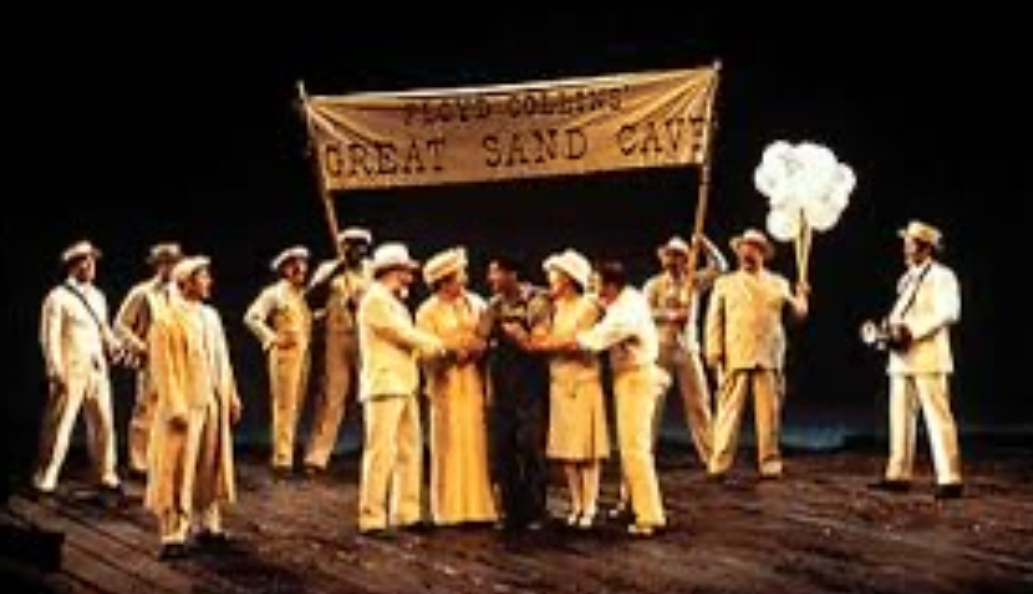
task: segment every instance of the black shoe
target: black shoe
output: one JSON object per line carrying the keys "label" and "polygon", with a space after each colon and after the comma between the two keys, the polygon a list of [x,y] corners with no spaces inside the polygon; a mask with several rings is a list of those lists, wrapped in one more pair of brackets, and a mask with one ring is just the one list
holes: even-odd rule
{"label": "black shoe", "polygon": [[98,489],[98,496],[101,503],[107,507],[115,508],[123,506],[127,502],[128,498],[126,492],[121,484],[115,485],[101,485]]}
{"label": "black shoe", "polygon": [[50,490],[46,490],[34,485],[29,485],[23,488],[22,493],[30,501],[42,503],[55,500],[57,497],[56,489]]}
{"label": "black shoe", "polygon": [[213,546],[217,547],[227,545],[230,541],[228,535],[222,531],[205,530],[200,532],[196,536],[196,540],[199,545],[206,546]]}
{"label": "black shoe", "polygon": [[378,540],[389,541],[394,540],[398,537],[398,533],[396,529],[391,527],[368,529],[360,531],[360,535],[363,537]]}
{"label": "black shoe", "polygon": [[893,493],[905,493],[910,491],[911,485],[910,481],[898,479],[883,479],[867,485],[869,489],[879,491]]}
{"label": "black shoe", "polygon": [[435,523],[428,521],[421,520],[414,522],[400,525],[396,528],[417,534],[429,534],[435,530]]}
{"label": "black shoe", "polygon": [[230,552],[232,542],[229,536],[225,532],[221,531],[203,530],[195,536],[194,541],[197,547],[203,551],[214,554]]}
{"label": "black shoe", "polygon": [[187,549],[184,543],[173,542],[175,543],[167,543],[163,544],[158,556],[160,560],[166,561],[185,558],[187,555]]}
{"label": "black shoe", "polygon": [[706,480],[711,483],[720,485],[725,484],[729,482],[729,478],[727,472],[708,472],[706,475]]}
{"label": "black shoe", "polygon": [[293,472],[291,467],[287,466],[273,466],[271,469],[271,474],[274,482],[287,482],[291,480]]}
{"label": "black shoe", "polygon": [[325,472],[325,468],[320,467],[313,464],[305,464],[302,469],[302,473],[305,478],[309,480],[315,480],[321,477]]}
{"label": "black shoe", "polygon": [[148,475],[146,470],[142,469],[130,468],[127,473],[127,477],[129,480],[141,483],[146,483]]}
{"label": "black shoe", "polygon": [[936,485],[934,496],[936,500],[958,499],[962,497],[963,491],[963,485],[959,483]]}

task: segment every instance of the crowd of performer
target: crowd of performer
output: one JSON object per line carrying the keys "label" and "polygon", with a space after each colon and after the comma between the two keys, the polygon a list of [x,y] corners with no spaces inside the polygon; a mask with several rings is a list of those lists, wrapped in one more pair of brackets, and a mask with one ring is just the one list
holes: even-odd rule
{"label": "crowd of performer", "polygon": [[[265,353],[269,406],[269,467],[276,478],[325,473],[346,415],[360,413],[363,427],[357,520],[358,531],[374,537],[414,527],[484,524],[507,530],[535,530],[555,520],[581,531],[594,528],[605,514],[626,522],[628,534],[645,538],[663,531],[668,522],[655,453],[667,393],[679,393],[693,450],[709,480],[722,484],[732,468],[748,402],[755,424],[757,477],[779,481],[785,472],[780,448],[788,325],[808,316],[810,287],[769,268],[775,245],[760,229],[748,228],[730,240],[734,269],[717,243],[704,236],[672,237],[656,250],[660,268],[638,287],[620,260],[592,259],[572,247],[546,257],[539,267],[547,282],[536,285],[524,265],[506,254],[487,255],[484,276],[489,295],[471,290],[467,247],[450,245],[420,263],[402,241],[375,242],[371,230],[352,226],[338,233],[339,251],[318,264],[302,244],[284,249],[269,263],[275,280],[257,291],[242,320]],[[202,544],[225,543],[223,508],[236,500],[233,429],[246,400],[238,391],[222,316],[210,302],[215,268],[208,255],[184,253],[178,242],[156,243],[147,258],[154,275],[131,288],[111,319],[105,295],[94,283],[101,251],[85,239],[60,254],[67,276],[45,296],[39,330],[49,388],[32,488],[42,498],[55,493],[80,409],[87,425],[88,447],[101,494],[123,497],[110,373],[116,362],[135,370],[134,403],[126,435],[126,473],[145,482],[144,504],[156,517],[163,559],[184,556],[192,539]],[[940,230],[919,220],[899,230],[906,265],[892,307],[875,331],[888,356],[890,449],[885,475],[869,487],[898,493],[911,488],[918,415],[923,413],[936,470],[936,498],[959,498],[963,486],[957,432],[950,408],[951,327],[960,318],[960,293],[954,273],[936,257],[943,248]],[[599,509],[604,463],[613,456],[619,467],[619,500],[612,510]],[[553,468],[565,480],[565,501],[560,509],[546,497]],[[306,441],[297,435],[309,392],[316,398]],[[421,303],[410,303],[410,290],[421,279],[429,291]],[[316,361],[317,387],[308,389]]]}

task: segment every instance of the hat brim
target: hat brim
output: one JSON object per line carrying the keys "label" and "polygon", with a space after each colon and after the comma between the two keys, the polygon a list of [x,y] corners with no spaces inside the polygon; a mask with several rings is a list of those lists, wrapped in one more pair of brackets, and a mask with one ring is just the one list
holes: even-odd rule
{"label": "hat brim", "polygon": [[672,255],[680,255],[685,257],[689,257],[689,251],[684,249],[665,245],[657,249],[657,256],[660,258],[664,258],[669,257]]}
{"label": "hat brim", "polygon": [[457,273],[467,268],[469,264],[465,258],[461,258],[452,262],[438,270],[432,270],[430,275],[424,272],[424,279],[426,283],[430,285]]}
{"label": "hat brim", "polygon": [[580,275],[566,266],[562,259],[557,259],[546,261],[543,266],[545,271],[554,270],[563,274],[569,278],[579,286],[581,290],[587,289],[589,281],[587,277],[584,278]]}
{"label": "hat brim", "polygon": [[910,232],[907,228],[902,228],[898,230],[898,236],[903,239],[908,238],[929,245],[938,251],[942,249],[942,239],[938,238],[934,240],[927,237],[923,237]]}
{"label": "hat brim", "polygon": [[149,255],[146,262],[151,265],[177,263],[183,259],[183,254],[161,254],[159,255]]}
{"label": "hat brim", "polygon": [[87,257],[97,260],[102,259],[102,253],[99,249],[93,248],[94,249],[78,251],[63,256],[62,260],[64,265],[70,265],[79,261]]}
{"label": "hat brim", "polygon": [[361,243],[368,244],[372,243],[372,238],[370,234],[367,234],[355,232],[343,233],[338,236],[338,243]]}
{"label": "hat brim", "polygon": [[279,256],[270,263],[270,269],[275,272],[280,272],[288,263],[296,261],[309,262],[311,256],[306,252],[295,252],[291,253],[285,254]]}
{"label": "hat brim", "polygon": [[370,273],[375,276],[394,270],[408,270],[414,272],[418,272],[420,268],[420,262],[413,260],[401,262],[388,262],[377,264],[375,263],[370,265]]}
{"label": "hat brim", "polygon": [[769,260],[775,256],[775,247],[768,241],[760,241],[753,239],[740,237],[733,238],[729,243],[734,251],[738,252],[743,244],[751,244],[760,248],[766,260]]}

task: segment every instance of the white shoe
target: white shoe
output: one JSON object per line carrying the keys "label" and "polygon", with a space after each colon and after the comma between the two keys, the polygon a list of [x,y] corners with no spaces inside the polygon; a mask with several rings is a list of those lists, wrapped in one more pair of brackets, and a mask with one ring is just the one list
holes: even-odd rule
{"label": "white shoe", "polygon": [[651,537],[655,532],[655,527],[648,525],[632,524],[628,526],[628,533],[634,536],[643,537]]}
{"label": "white shoe", "polygon": [[593,513],[584,513],[577,519],[576,526],[581,529],[589,529],[593,527],[595,514]]}

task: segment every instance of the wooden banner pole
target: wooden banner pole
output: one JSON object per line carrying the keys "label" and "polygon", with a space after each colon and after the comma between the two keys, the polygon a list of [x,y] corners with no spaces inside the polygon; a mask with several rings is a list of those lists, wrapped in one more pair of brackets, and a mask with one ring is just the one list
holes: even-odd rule
{"label": "wooden banner pole", "polygon": [[706,110],[705,121],[702,143],[704,154],[700,170],[700,181],[692,235],[689,239],[690,243],[687,276],[687,285],[692,288],[695,281],[696,267],[700,246],[694,239],[703,235],[708,205],[711,183],[712,146],[717,126],[714,120],[714,105],[716,101],[716,95],[721,73],[721,63],[718,59],[714,64],[715,77]]}
{"label": "wooden banner pole", "polygon": [[307,147],[307,156],[312,162],[315,179],[321,200],[323,204],[326,218],[334,251],[339,258],[343,257],[343,249],[338,240],[339,228],[335,207],[332,196],[324,182],[322,168],[315,141],[315,132],[308,104],[308,97],[303,82],[299,80],[297,84],[301,108],[305,121],[308,140]]}

